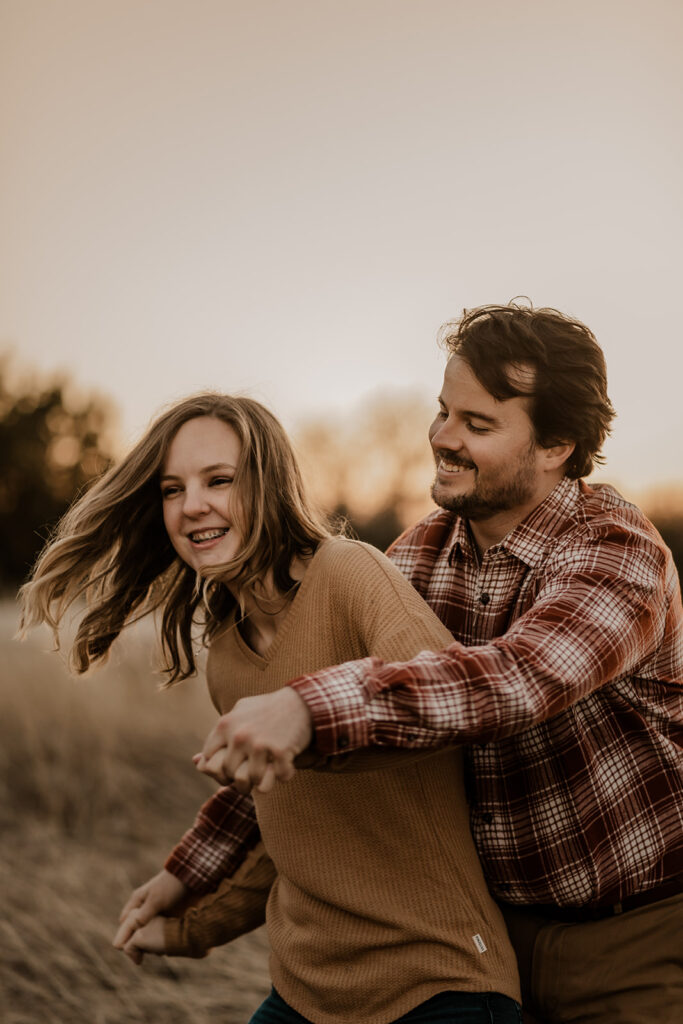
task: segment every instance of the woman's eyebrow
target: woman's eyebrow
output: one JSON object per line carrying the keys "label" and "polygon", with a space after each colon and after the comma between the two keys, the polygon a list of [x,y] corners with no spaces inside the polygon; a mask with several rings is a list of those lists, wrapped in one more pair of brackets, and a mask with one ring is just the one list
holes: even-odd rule
{"label": "woman's eyebrow", "polygon": [[[225,470],[236,471],[236,467],[228,463],[217,463],[200,468],[200,473],[208,473],[220,470]],[[160,476],[160,480],[179,479],[177,475],[165,473]]]}
{"label": "woman's eyebrow", "polygon": [[203,468],[202,468],[201,472],[210,472],[222,469],[227,469],[233,471],[237,470],[235,466],[229,463],[216,463]]}

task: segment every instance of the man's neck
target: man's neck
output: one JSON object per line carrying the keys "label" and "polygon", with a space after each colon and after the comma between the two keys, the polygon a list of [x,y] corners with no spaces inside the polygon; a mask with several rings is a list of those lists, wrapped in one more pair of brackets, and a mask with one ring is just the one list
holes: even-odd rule
{"label": "man's neck", "polygon": [[480,555],[484,554],[487,549],[499,543],[540,505],[564,477],[560,476],[547,482],[545,487],[534,495],[528,502],[513,509],[503,511],[486,518],[475,520],[468,520],[471,533]]}

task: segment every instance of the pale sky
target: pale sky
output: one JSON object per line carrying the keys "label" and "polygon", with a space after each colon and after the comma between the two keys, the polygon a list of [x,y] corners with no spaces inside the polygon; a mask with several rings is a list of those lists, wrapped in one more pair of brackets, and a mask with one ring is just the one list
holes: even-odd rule
{"label": "pale sky", "polygon": [[54,0],[0,0],[0,348],[13,348],[22,363],[70,373],[82,387],[107,392],[120,409],[123,437],[133,441],[161,405],[204,386],[249,393],[267,403],[290,429],[309,417],[352,412],[372,394],[410,390],[437,398],[444,362],[434,340],[438,325],[469,307],[522,294],[585,320],[607,353],[611,397],[619,413],[603,474],[628,492],[679,481],[678,455],[683,429],[681,334],[683,4],[678,0]]}

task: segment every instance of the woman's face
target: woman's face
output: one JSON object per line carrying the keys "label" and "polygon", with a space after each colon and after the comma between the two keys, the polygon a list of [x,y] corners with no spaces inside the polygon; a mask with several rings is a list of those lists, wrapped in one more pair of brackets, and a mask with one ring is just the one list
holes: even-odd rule
{"label": "woman's face", "polygon": [[233,492],[233,482],[241,452],[241,444],[235,431],[220,419],[203,416],[187,421],[177,432],[170,446],[161,474],[161,487],[164,523],[171,542],[179,557],[197,571],[227,562],[238,554],[242,540],[232,517],[239,508],[237,496]]}

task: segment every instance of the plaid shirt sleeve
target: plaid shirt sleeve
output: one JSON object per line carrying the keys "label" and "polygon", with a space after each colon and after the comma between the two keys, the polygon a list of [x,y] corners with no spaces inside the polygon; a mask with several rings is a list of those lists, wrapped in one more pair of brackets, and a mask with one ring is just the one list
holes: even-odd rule
{"label": "plaid shirt sleeve", "polygon": [[[635,551],[618,536],[601,536],[597,533],[563,549],[543,576],[529,606],[503,635],[480,646],[466,646],[457,642],[440,653],[423,652],[408,663],[392,664],[369,658],[300,678],[291,684],[307,703],[313,715],[316,747],[325,756],[372,744],[403,747],[436,746],[449,742],[484,743],[516,734],[561,712],[605,683],[627,677],[652,661],[665,633],[680,634],[670,578],[667,585],[664,553],[653,544]],[[674,654],[664,652],[658,662],[649,666],[647,674],[663,682],[679,682]]]}
{"label": "plaid shirt sleeve", "polygon": [[188,830],[170,854],[164,866],[190,889],[195,893],[202,894],[215,890],[221,879],[234,873],[250,851],[261,840],[252,798],[242,795],[230,786],[219,789],[202,807],[192,828]]}

